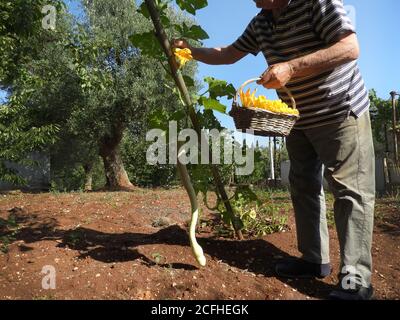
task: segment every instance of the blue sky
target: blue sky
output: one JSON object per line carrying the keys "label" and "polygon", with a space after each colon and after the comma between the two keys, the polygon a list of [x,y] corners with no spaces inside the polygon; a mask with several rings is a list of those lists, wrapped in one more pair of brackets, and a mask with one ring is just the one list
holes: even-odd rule
{"label": "blue sky", "polygon": [[[361,48],[360,67],[368,89],[375,88],[380,96],[384,98],[388,97],[391,90],[400,90],[400,50],[399,23],[400,1],[396,0],[367,1],[345,0],[345,5],[352,5],[355,9],[357,31]],[[209,6],[202,10],[198,11],[196,19],[201,26],[208,32],[210,39],[204,42],[204,46],[218,46],[231,44],[241,34],[253,16],[259,11],[251,0],[209,0]],[[257,57],[250,55],[234,65],[228,66],[210,66],[199,63],[199,78],[210,76],[231,82],[237,87],[246,80],[260,75],[268,66],[260,53]],[[218,117],[226,127],[233,128],[232,120],[227,116],[219,115]],[[268,96],[275,97],[272,91],[265,91]],[[0,102],[4,95],[0,91]]]}

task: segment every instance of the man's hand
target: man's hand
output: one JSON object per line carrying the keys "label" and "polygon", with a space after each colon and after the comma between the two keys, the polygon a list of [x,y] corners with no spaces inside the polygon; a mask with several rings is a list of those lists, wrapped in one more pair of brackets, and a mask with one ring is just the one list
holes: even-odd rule
{"label": "man's hand", "polygon": [[208,64],[213,65],[227,65],[232,64],[238,61],[247,55],[247,53],[238,50],[231,45],[226,47],[216,48],[198,48],[190,46],[186,40],[182,39],[175,39],[171,41],[172,48],[185,49],[190,49],[192,53],[193,58],[198,61]]}
{"label": "man's hand", "polygon": [[292,78],[294,74],[294,70],[289,61],[283,63],[275,64],[266,70],[261,77],[261,80],[256,83],[261,85],[268,89],[279,89],[285,86]]}
{"label": "man's hand", "polygon": [[173,48],[184,49],[191,49],[190,45],[189,44],[186,40],[182,39],[174,39],[172,42],[172,46]]}

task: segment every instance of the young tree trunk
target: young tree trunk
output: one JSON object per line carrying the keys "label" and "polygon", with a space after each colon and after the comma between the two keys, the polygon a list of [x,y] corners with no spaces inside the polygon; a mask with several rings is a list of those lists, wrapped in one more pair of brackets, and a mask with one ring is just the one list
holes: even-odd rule
{"label": "young tree trunk", "polygon": [[124,166],[120,153],[119,147],[122,139],[123,128],[115,128],[111,135],[103,137],[100,142],[100,148],[99,153],[103,160],[106,178],[106,188],[112,190],[116,190],[131,191],[135,188],[130,181],[126,172]]}
{"label": "young tree trunk", "polygon": [[85,181],[84,190],[85,192],[89,192],[92,191],[93,172],[93,163],[88,163],[83,166],[84,167],[85,175]]}

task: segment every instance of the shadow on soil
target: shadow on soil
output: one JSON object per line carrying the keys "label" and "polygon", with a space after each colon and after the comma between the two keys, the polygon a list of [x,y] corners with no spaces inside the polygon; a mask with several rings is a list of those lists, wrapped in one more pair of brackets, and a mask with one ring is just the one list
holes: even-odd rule
{"label": "shadow on soil", "polygon": [[[17,222],[23,225],[16,236],[15,241],[22,240],[26,243],[20,250],[31,250],[29,243],[47,240],[53,240],[58,242],[58,247],[68,247],[79,252],[79,258],[88,257],[106,263],[114,263],[138,260],[149,266],[157,265],[175,269],[196,270],[196,266],[182,263],[158,264],[138,251],[137,247],[145,245],[160,244],[190,246],[187,231],[176,225],[170,226],[152,234],[136,233],[106,233],[81,227],[75,229],[65,230],[58,229],[59,225],[55,219],[40,218],[36,215],[28,214],[24,212],[13,212]],[[206,254],[231,266],[267,277],[275,277],[274,266],[278,259],[289,257],[289,255],[267,241],[262,239],[240,241],[209,238],[199,238],[199,242]],[[318,280],[293,280],[279,279],[289,286],[306,295],[316,298],[325,299],[334,287]],[[253,263],[249,264],[249,259],[253,259]]]}

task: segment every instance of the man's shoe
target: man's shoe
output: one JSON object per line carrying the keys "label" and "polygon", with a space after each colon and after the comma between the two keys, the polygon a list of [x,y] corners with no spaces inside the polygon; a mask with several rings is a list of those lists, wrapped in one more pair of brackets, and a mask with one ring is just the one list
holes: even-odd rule
{"label": "man's shoe", "polygon": [[329,298],[331,300],[372,300],[374,291],[372,285],[371,285],[367,288],[362,286],[358,286],[357,289],[352,289],[354,290],[348,289],[343,289],[340,285],[339,288],[335,290],[330,293]]}
{"label": "man's shoe", "polygon": [[301,259],[292,258],[277,263],[275,267],[276,274],[280,277],[294,279],[298,278],[303,279],[310,279],[314,278],[323,279],[331,274],[331,264],[319,264],[311,263]]}

